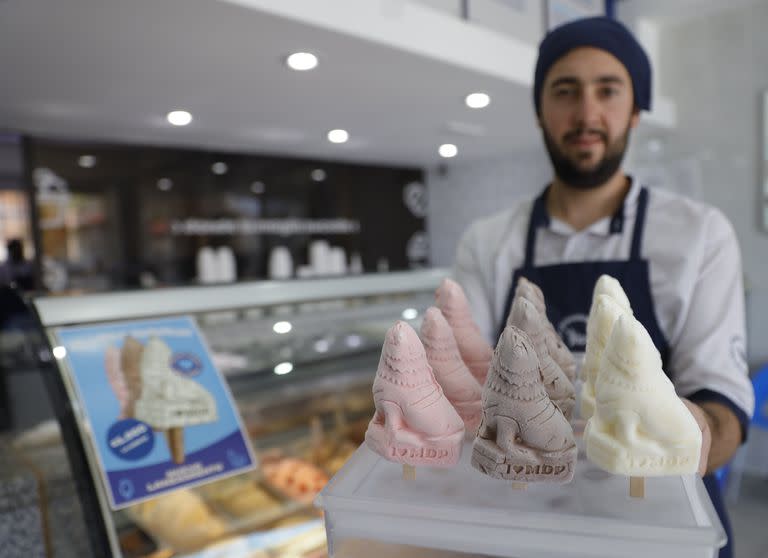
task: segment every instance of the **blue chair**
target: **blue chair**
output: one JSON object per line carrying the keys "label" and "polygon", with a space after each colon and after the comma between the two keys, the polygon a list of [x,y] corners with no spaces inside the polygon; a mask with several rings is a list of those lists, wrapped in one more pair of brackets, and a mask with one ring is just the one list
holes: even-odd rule
{"label": "blue chair", "polygon": [[730,462],[715,471],[714,475],[720,488],[721,492],[725,493],[728,477],[730,470],[730,466],[731,462]]}
{"label": "blue chair", "polygon": [[763,429],[768,430],[768,365],[765,365],[753,375],[752,380],[755,397],[755,411],[751,423],[752,425]]}

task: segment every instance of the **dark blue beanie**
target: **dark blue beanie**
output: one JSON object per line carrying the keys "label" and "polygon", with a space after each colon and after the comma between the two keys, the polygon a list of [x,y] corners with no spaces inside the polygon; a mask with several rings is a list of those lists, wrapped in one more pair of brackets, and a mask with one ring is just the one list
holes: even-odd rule
{"label": "dark blue beanie", "polygon": [[581,47],[593,47],[606,51],[616,57],[626,68],[631,78],[633,85],[635,107],[642,110],[651,110],[651,84],[652,74],[649,60],[643,48],[627,28],[616,20],[601,16],[581,19],[570,22],[555,28],[546,35],[540,44],[534,79],[534,103],[537,115],[540,115],[541,93],[545,78],[552,65],[571,50]]}

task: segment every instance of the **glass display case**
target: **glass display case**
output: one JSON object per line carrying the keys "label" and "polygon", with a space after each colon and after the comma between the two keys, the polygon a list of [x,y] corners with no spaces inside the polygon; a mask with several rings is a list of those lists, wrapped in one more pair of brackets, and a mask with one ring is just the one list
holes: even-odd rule
{"label": "glass display case", "polygon": [[[432,304],[434,290],[446,273],[443,269],[326,279],[252,283],[36,299],[31,304],[44,336],[34,350],[57,419],[22,432],[16,431],[3,435],[2,494],[20,493],[29,517],[13,519],[26,522],[29,544],[39,544],[25,556],[102,556],[143,557],[198,556],[319,557],[327,555],[325,531],[320,511],[312,505],[316,495],[360,445],[373,409],[371,389],[385,331],[399,318],[417,326],[424,311]],[[104,405],[117,408],[118,400],[125,419],[121,388],[131,392],[130,377],[125,373],[127,389],[113,384],[108,357],[84,372],[73,357],[76,348],[64,332],[97,326],[106,327],[182,316],[191,318],[234,401],[240,425],[250,441],[257,464],[251,470],[205,482],[192,483],[124,506],[113,505],[102,468],[106,463],[99,451],[101,425],[97,425],[74,369],[100,386]],[[12,524],[9,508],[0,511],[0,527]],[[174,353],[173,366],[194,364],[195,358],[180,358]],[[160,447],[160,428],[152,425]]]}
{"label": "glass display case", "polygon": [[604,472],[586,458],[582,437],[577,435],[579,453],[573,481],[567,484],[543,483],[520,484],[491,478],[479,473],[470,463],[472,444],[466,441],[458,465],[447,469],[417,467],[414,479],[405,478],[401,465],[386,460],[363,445],[354,454],[318,497],[318,504],[323,508],[328,535],[329,555],[333,558],[371,557],[382,558],[467,558],[471,557],[540,558],[645,558],[714,558],[726,541],[726,536],[700,477],[693,475],[646,478],[644,498],[630,498],[628,478]]}

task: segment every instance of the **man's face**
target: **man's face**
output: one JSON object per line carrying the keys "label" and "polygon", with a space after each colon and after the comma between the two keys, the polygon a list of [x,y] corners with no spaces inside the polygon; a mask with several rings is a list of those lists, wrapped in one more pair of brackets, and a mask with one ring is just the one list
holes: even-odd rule
{"label": "man's face", "polygon": [[617,58],[605,51],[590,47],[584,47],[573,50],[561,58],[550,68],[542,88],[540,123],[547,149],[557,176],[568,185],[580,188],[592,188],[603,184],[618,171],[627,146],[629,130],[637,125],[639,115],[633,108],[633,92],[631,79],[625,67]]}

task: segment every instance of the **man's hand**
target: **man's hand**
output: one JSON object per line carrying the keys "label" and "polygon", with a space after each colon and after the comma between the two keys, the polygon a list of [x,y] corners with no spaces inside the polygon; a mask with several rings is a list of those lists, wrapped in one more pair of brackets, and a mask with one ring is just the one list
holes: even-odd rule
{"label": "man's hand", "polygon": [[686,399],[681,398],[693,415],[702,431],[702,456],[699,469],[708,473],[712,473],[730,461],[741,443],[741,427],[735,414],[725,405],[715,402],[703,402],[699,404],[694,404]]}
{"label": "man's hand", "polygon": [[707,469],[711,443],[711,433],[708,420],[703,410],[699,406],[684,398],[681,399],[695,419],[702,433],[702,444],[698,472],[703,477]]}

